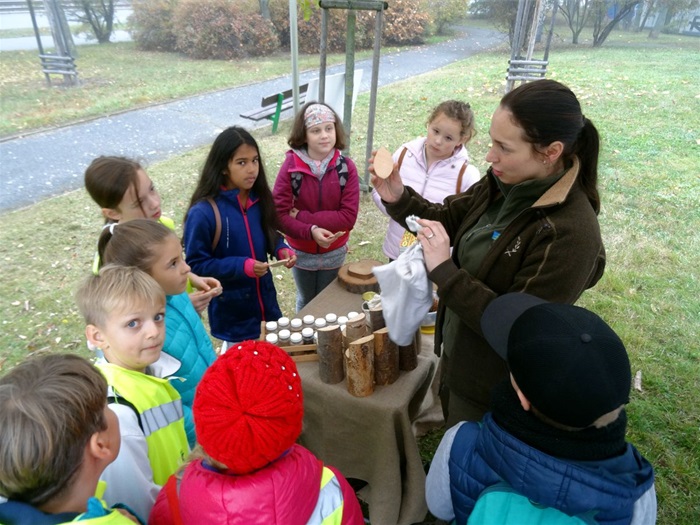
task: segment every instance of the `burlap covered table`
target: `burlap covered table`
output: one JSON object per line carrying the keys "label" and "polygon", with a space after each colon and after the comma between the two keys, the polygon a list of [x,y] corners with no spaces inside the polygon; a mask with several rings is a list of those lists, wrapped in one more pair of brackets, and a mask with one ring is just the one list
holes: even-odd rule
{"label": "burlap covered table", "polygon": [[[441,424],[441,414],[431,393],[431,386],[438,360],[432,351],[432,336],[429,341],[424,341],[417,368],[409,372],[401,372],[399,379],[392,385],[375,387],[373,395],[362,398],[354,397],[347,392],[346,380],[333,386],[324,383],[319,379],[318,362],[298,363],[304,392],[304,426],[300,442],[325,462],[338,468],[345,476],[366,481],[369,485],[361,491],[361,496],[369,505],[370,520],[373,525],[407,525],[424,519],[427,511],[424,491],[425,475],[412,425],[419,419],[431,421],[433,426]],[[362,300],[360,296],[346,291],[336,281],[304,308],[298,315],[312,314],[318,317],[330,312],[343,315],[350,311],[361,311]]]}

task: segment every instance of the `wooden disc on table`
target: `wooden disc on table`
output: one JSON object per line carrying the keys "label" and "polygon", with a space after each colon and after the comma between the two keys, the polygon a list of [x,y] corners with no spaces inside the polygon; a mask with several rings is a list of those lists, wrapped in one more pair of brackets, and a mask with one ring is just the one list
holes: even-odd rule
{"label": "wooden disc on table", "polygon": [[384,264],[375,260],[362,260],[355,262],[349,263],[340,268],[338,275],[338,281],[342,287],[350,292],[360,294],[369,291],[379,292],[379,287],[377,279],[372,272],[372,268]]}
{"label": "wooden disc on table", "polygon": [[374,170],[377,176],[383,179],[389,178],[394,168],[394,163],[392,155],[386,148],[382,146],[376,152],[373,162]]}

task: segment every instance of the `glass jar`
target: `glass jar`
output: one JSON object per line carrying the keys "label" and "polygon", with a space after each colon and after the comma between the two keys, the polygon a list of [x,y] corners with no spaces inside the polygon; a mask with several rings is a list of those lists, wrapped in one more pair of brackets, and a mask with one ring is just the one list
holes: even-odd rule
{"label": "glass jar", "polygon": [[309,327],[307,327],[303,329],[301,333],[303,341],[303,344],[313,344],[314,342],[314,332],[313,328]]}
{"label": "glass jar", "polygon": [[281,329],[278,333],[279,345],[281,346],[285,346],[289,344],[290,340],[291,334],[290,330],[286,329]]}

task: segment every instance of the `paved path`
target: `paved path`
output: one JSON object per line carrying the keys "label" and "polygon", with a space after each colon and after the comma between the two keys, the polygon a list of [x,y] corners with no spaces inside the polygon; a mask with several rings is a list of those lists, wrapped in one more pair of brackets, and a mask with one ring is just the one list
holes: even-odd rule
{"label": "paved path", "polygon": [[[37,41],[35,36],[25,36],[27,37],[0,38],[0,52],[7,51],[30,50],[38,50]],[[98,45],[96,38],[90,38],[84,34],[73,35],[74,44],[78,46],[83,45]],[[130,34],[127,31],[121,30],[112,31],[111,42],[122,42],[131,40]],[[55,45],[52,35],[40,35],[44,51],[54,52]]]}
{"label": "paved path", "polygon": [[[159,161],[211,142],[222,129],[235,124],[254,129],[253,122],[240,118],[239,114],[259,106],[262,96],[290,88],[290,76],[148,107],[7,140],[0,141],[0,212],[21,208],[46,198],[79,188],[83,185],[83,172],[93,158],[102,154],[124,155],[144,160],[148,163]],[[469,28],[458,38],[432,46],[420,47],[382,56],[379,71],[379,82],[382,86],[436,69],[502,43],[506,37],[495,31]],[[369,91],[371,76],[371,60],[356,62],[356,68],[364,69],[361,92]],[[317,76],[317,71],[301,74],[301,83]],[[328,74],[344,71],[344,65],[328,69]]]}

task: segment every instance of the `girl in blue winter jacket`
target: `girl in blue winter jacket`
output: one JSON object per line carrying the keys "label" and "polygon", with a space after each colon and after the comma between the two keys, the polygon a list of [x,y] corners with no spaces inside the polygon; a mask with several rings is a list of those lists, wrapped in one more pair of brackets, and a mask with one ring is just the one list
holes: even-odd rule
{"label": "girl in blue winter jacket", "polygon": [[281,316],[274,285],[268,263],[268,254],[284,262],[287,268],[293,267],[297,256],[284,242],[278,231],[279,227],[273,199],[266,177],[258,146],[251,134],[241,127],[234,126],[226,129],[216,138],[206,160],[185,217],[184,240],[188,263],[194,271],[215,277],[222,283],[223,293],[210,302],[208,309],[211,332],[213,336],[224,341],[224,350],[234,342],[259,338],[261,331],[261,321],[276,320]]}

